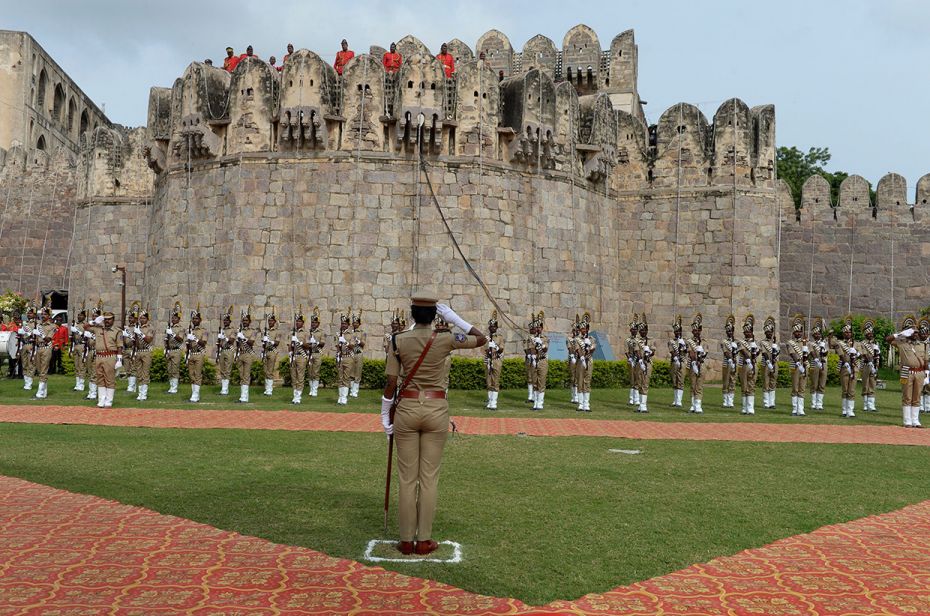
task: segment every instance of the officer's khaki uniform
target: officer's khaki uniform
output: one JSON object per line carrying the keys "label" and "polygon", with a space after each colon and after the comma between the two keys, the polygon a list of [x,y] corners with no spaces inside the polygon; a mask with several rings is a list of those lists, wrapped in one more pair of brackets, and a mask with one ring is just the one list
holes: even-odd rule
{"label": "officer's khaki uniform", "polygon": [[23,343],[20,348],[19,355],[22,361],[22,368],[24,377],[28,379],[26,390],[30,388],[31,382],[36,377],[36,357],[33,356],[34,343],[35,337],[31,332],[39,327],[37,322],[31,320],[22,322],[22,327],[30,333],[23,337]]}
{"label": "officer's khaki uniform", "polygon": [[74,390],[79,391],[84,391],[84,380],[86,377],[87,368],[85,364],[84,355],[85,341],[83,335],[85,322],[79,322],[73,326],[76,331],[72,331],[70,335],[73,341],[71,348],[71,355],[74,365],[76,384]]}
{"label": "officer's khaki uniform", "polygon": [[738,344],[733,337],[728,337],[719,343],[723,355],[722,370],[722,392],[724,395],[724,407],[733,407],[733,402],[728,400],[735,392],[735,388],[737,376],[736,356],[738,352]]}
{"label": "officer's khaki uniform", "polygon": [[[821,397],[824,394],[828,375],[828,348],[827,341],[822,339],[810,342],[810,384],[812,394],[817,394]],[[816,408],[823,408],[819,406]]]}
{"label": "officer's khaki uniform", "polygon": [[173,333],[172,335],[166,334],[165,353],[168,378],[172,381],[172,386],[180,377],[180,370],[182,355],[182,348],[185,343],[185,338],[187,331],[179,322],[170,327]]}
{"label": "officer's khaki uniform", "polygon": [[150,382],[150,376],[152,361],[151,353],[156,331],[153,325],[149,322],[144,325],[137,325],[138,329],[142,332],[142,336],[136,335],[135,363],[136,369],[135,375],[139,385],[148,385]]}
{"label": "officer's khaki uniform", "polygon": [[626,354],[630,368],[630,375],[631,387],[629,404],[639,405],[639,392],[641,380],[641,373],[638,361],[638,336],[634,334],[626,338]]}
{"label": "officer's khaki uniform", "polygon": [[350,347],[351,331],[347,330],[335,336],[335,349],[337,369],[337,383],[338,387],[350,387],[351,382],[352,370],[354,366],[352,352]]}
{"label": "officer's khaki uniform", "polygon": [[[807,345],[807,340],[791,338],[786,345],[790,361],[790,370],[792,382],[793,415],[803,414],[803,403],[806,391],[809,349]],[[817,407],[812,401],[812,408],[816,409]]]}
{"label": "officer's khaki uniform", "polygon": [[201,326],[192,326],[188,332],[197,339],[194,341],[188,341],[190,344],[190,352],[187,361],[188,371],[191,383],[193,385],[201,386],[203,379],[203,369],[205,358],[208,335],[206,329]]}
{"label": "officer's khaki uniform", "polygon": [[123,347],[123,341],[121,329],[115,326],[108,328],[102,325],[98,326],[92,324],[87,327],[95,336],[93,343],[95,351],[95,376],[98,387],[102,388],[115,389],[116,383],[116,364],[118,355],[122,355]]}
{"label": "officer's khaki uniform", "polygon": [[890,343],[898,349],[900,365],[900,380],[902,392],[902,407],[905,427],[919,426],[919,407],[921,392],[926,374],[927,364],[923,352],[923,344],[918,341],[897,337]]}
{"label": "officer's khaki uniform", "polygon": [[230,326],[219,329],[225,337],[225,339],[218,338],[218,344],[219,350],[217,362],[217,371],[219,379],[228,386],[234,362],[237,328]]}
{"label": "officer's khaki uniform", "polygon": [[[500,391],[500,381],[502,366],[502,357],[504,352],[503,345],[503,338],[496,334],[488,334],[487,338],[488,342],[485,348],[486,388],[488,392],[496,393]],[[496,409],[496,398],[495,401],[494,399]]]}
{"label": "officer's khaki uniform", "polygon": [[765,339],[760,343],[762,359],[765,362],[763,374],[763,391],[773,398],[771,405],[766,405],[767,407],[774,408],[774,393],[777,387],[778,364],[777,357],[777,352],[778,347],[777,342],[772,339]]}
{"label": "officer's khaki uniform", "polygon": [[577,392],[578,374],[577,359],[578,361],[578,337],[576,335],[566,338],[566,345],[568,361],[569,385],[572,392],[572,400],[574,403]]}
{"label": "officer's khaki uniform", "polygon": [[137,371],[138,373],[138,362],[135,351],[136,343],[134,332],[134,328],[139,324],[137,318],[135,324],[128,323],[123,330],[123,336],[126,354],[123,362],[126,374],[129,379],[128,393],[134,391],[133,387],[137,386],[138,382]]}
{"label": "officer's khaki uniform", "polygon": [[534,388],[534,392],[538,394],[546,392],[546,383],[548,372],[548,356],[549,340],[546,335],[542,334],[533,338],[533,370],[534,378],[533,382]]}
{"label": "officer's khaki uniform", "polygon": [[696,413],[702,413],[703,387],[705,377],[703,363],[706,353],[701,338],[693,336],[687,340],[688,354],[688,362],[690,377],[690,382],[692,401],[692,406],[690,410]]}
{"label": "officer's khaki uniform", "polygon": [[[590,394],[591,388],[594,363],[593,355],[597,347],[594,337],[590,336],[578,337],[578,370],[577,385],[579,393]],[[584,402],[587,407],[588,404],[587,397]],[[587,408],[583,410],[591,410]]]}
{"label": "officer's khaki uniform", "polygon": [[654,351],[648,342],[648,339],[643,337],[637,337],[636,355],[639,371],[639,391],[642,408],[642,397],[648,395],[653,366],[652,362],[652,358]]}
{"label": "officer's khaki uniform", "polygon": [[319,328],[310,328],[308,338],[310,345],[308,364],[308,379],[311,387],[310,396],[317,396],[320,379],[320,373],[322,361],[321,351],[325,343],[323,335]]}
{"label": "officer's khaki uniform", "polygon": [[296,404],[300,403],[306,377],[310,345],[309,341],[310,335],[308,331],[304,326],[296,329],[292,329],[291,336],[298,339],[296,343],[291,339],[288,343],[290,350],[290,375],[292,383],[293,394],[292,403]]}
{"label": "officer's khaki uniform", "polygon": [[756,361],[759,351],[758,345],[752,340],[744,340],[738,342],[737,361],[742,396],[749,396],[754,395],[756,384],[756,372],[757,370]]}
{"label": "officer's khaki uniform", "polygon": [[[856,369],[858,365],[858,360],[856,346],[854,340],[843,340],[832,338],[830,342],[830,346],[838,356],[842,399],[846,401],[854,401],[856,396],[855,390],[856,378]],[[847,411],[844,405],[843,416],[847,415]]]}
{"label": "officer's khaki uniform", "polygon": [[57,330],[57,326],[53,321],[48,321],[39,324],[38,329],[40,333],[35,337],[37,347],[36,351],[35,366],[35,370],[40,384],[47,383],[49,368],[52,352],[52,338]]}
{"label": "officer's khaki uniform", "polygon": [[524,340],[524,351],[528,390],[528,401],[535,401],[534,394],[534,390],[536,379],[536,366],[534,361],[535,347],[532,335]]}
{"label": "officer's khaki uniform", "polygon": [[[240,330],[246,340],[238,340],[238,347],[239,351],[236,363],[239,372],[240,380],[240,387],[244,386],[247,387],[251,384],[251,369],[254,362],[257,361],[256,350],[260,349],[262,335],[261,331],[255,328],[250,327]],[[240,333],[237,329],[236,336]]]}
{"label": "officer's khaki uniform", "polygon": [[864,411],[871,411],[875,410],[873,397],[875,392],[877,377],[877,372],[880,362],[880,346],[873,340],[862,340],[858,345],[860,363],[860,372],[862,384],[863,408]]}
{"label": "officer's khaki uniform", "polygon": [[357,396],[359,384],[361,383],[364,363],[364,349],[367,343],[367,335],[362,329],[349,329],[351,336],[347,336],[350,342],[350,349],[352,352],[352,360],[350,377],[352,382],[356,383],[354,394]]}
{"label": "officer's khaki uniform", "polygon": [[277,365],[280,349],[285,343],[284,337],[288,334],[277,324],[273,327],[267,329],[263,336],[268,338],[269,342],[261,342],[264,346],[264,356],[262,360],[264,379],[272,381],[278,377]]}
{"label": "officer's khaki uniform", "polygon": [[[399,485],[399,499],[398,516],[401,541],[428,540],[432,538],[432,526],[436,509],[438,481],[443,449],[447,438],[449,426],[448,404],[443,391],[445,361],[452,350],[478,347],[478,337],[448,332],[439,332],[405,391],[432,392],[438,398],[426,398],[421,394],[416,398],[405,397],[402,391],[393,422],[395,441],[397,445],[397,466]],[[409,374],[433,332],[431,326],[418,324],[411,330],[398,333],[394,339],[394,352],[387,356],[386,375],[398,377],[401,373]]]}
{"label": "officer's khaki uniform", "polygon": [[668,340],[667,345],[670,361],[670,373],[673,390],[682,390],[684,385],[682,354],[686,346],[683,339],[679,336]]}

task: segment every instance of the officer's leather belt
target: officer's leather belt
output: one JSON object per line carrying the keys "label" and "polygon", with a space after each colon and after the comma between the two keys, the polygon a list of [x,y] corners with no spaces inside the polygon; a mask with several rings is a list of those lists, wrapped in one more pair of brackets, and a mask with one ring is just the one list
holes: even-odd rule
{"label": "officer's leather belt", "polygon": [[421,397],[429,399],[446,399],[446,392],[443,390],[427,390],[407,389],[402,391],[401,390],[399,397],[404,398],[417,399]]}
{"label": "officer's leather belt", "polygon": [[97,350],[96,355],[100,357],[105,357],[116,356],[118,353],[115,351],[98,351]]}

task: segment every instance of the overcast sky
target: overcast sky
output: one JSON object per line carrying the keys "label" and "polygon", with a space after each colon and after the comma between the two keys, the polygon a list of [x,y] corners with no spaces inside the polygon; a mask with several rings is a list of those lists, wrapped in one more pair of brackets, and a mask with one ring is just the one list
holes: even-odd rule
{"label": "overcast sky", "polygon": [[258,55],[283,57],[288,41],[332,59],[343,36],[357,53],[413,33],[436,52],[442,41],[457,37],[473,46],[481,34],[494,27],[507,34],[517,52],[535,33],[545,34],[560,46],[565,31],[580,22],[595,29],[604,48],[617,33],[634,28],[639,49],[639,89],[650,123],[654,123],[665,109],[680,101],[698,104],[710,121],[720,103],[735,95],[751,106],[770,103],[776,106],[778,145],[828,146],[834,157],[828,168],[861,174],[874,184],[888,170],[904,174],[911,198],[918,177],[930,171],[930,72],[930,0],[782,0],[778,2],[621,0],[606,2],[545,2],[473,0],[467,3],[403,0],[399,2],[287,0],[260,2],[181,0],[138,1],[132,0],[0,0],[0,28],[29,31],[114,122],[136,126],[145,122],[149,86],[170,86],[191,60],[211,58],[219,65],[228,44],[239,52],[252,43]]}

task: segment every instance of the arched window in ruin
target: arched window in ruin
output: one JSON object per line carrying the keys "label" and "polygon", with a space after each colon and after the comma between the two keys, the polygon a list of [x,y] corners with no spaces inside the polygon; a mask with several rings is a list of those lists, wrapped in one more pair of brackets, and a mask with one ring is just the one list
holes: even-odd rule
{"label": "arched window in ruin", "polygon": [[80,134],[84,133],[88,130],[88,126],[89,122],[87,110],[86,109],[81,113],[80,124]]}
{"label": "arched window in ruin", "polygon": [[44,109],[45,99],[45,94],[48,78],[44,69],[40,72],[38,86],[35,104],[38,109]]}
{"label": "arched window in ruin", "polygon": [[43,152],[46,148],[46,143],[44,135],[40,135],[37,141],[36,145],[36,149],[39,150],[43,150]]}
{"label": "arched window in ruin", "polygon": [[65,104],[65,94],[61,84],[56,84],[54,92],[52,115],[52,119],[57,123],[61,123]]}
{"label": "arched window in ruin", "polygon": [[74,127],[74,118],[76,111],[76,105],[73,98],[71,98],[68,103],[67,124],[67,130],[69,134],[73,131]]}

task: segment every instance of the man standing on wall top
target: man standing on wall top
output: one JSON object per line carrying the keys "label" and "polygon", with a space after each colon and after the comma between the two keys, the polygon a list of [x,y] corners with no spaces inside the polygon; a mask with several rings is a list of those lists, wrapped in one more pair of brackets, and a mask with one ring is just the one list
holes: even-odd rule
{"label": "man standing on wall top", "polygon": [[341,40],[341,51],[337,52],[334,67],[338,75],[342,76],[344,68],[348,63],[355,56],[354,51],[350,50],[346,39]]}
{"label": "man standing on wall top", "polygon": [[226,50],[227,55],[223,63],[223,68],[230,73],[234,71],[240,60],[240,57],[234,54],[234,50],[233,47],[227,47]]}
{"label": "man standing on wall top", "polygon": [[441,51],[436,57],[443,65],[446,78],[451,78],[455,70],[455,64],[454,57],[448,53],[448,47],[446,43],[441,44]]}
{"label": "man standing on wall top", "polygon": [[402,62],[402,55],[396,52],[396,43],[392,42],[390,45],[390,50],[383,55],[382,61],[386,73],[391,74],[399,72]]}

